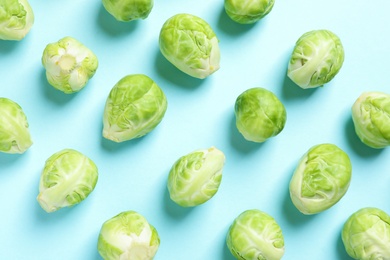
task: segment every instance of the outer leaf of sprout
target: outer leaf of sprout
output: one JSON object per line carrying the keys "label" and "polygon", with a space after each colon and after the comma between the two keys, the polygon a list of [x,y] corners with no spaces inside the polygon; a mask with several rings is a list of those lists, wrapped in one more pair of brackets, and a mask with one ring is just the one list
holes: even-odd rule
{"label": "outer leaf of sprout", "polygon": [[159,236],[155,228],[151,225],[148,222],[143,216],[136,212],[132,211],[127,211],[119,214],[103,223],[98,240],[98,253],[106,260],[149,260],[153,259],[158,249],[160,242]]}
{"label": "outer leaf of sprout", "polygon": [[328,30],[314,30],[303,34],[297,41],[289,62],[287,76],[294,82],[303,89],[321,86],[330,81],[334,78],[341,68],[344,61],[344,50],[340,40],[335,34]]}
{"label": "outer leaf of sprout", "polygon": [[55,88],[67,94],[68,94],[80,91],[94,75],[98,67],[98,59],[94,53],[79,41],[71,37],[64,37],[57,42],[48,44],[44,50],[42,58],[42,63],[46,71],[46,76],[49,83]]}
{"label": "outer leaf of sprout", "polygon": [[240,94],[236,100],[235,107],[236,125],[239,131],[248,141],[259,142],[263,142],[270,138],[279,134],[284,128],[287,117],[286,111],[284,106],[278,98],[271,92],[263,88],[251,88]]}
{"label": "outer leaf of sprout", "polygon": [[168,189],[171,199],[180,206],[187,207],[192,207],[204,203],[213,197],[217,192],[221,182],[222,176],[222,171],[225,161],[225,157],[223,153],[215,147],[210,147],[212,148],[201,150],[197,150],[178,159],[171,168],[168,179]]}
{"label": "outer leaf of sprout", "polygon": [[258,21],[267,15],[272,9],[274,5],[275,0],[225,0],[224,3],[225,10],[228,16],[234,21],[238,23],[245,24],[250,24],[254,23]]}
{"label": "outer leaf of sprout", "polygon": [[146,19],[149,15],[152,9],[154,4],[154,0],[102,0],[103,5],[108,12],[116,19],[119,21],[127,22],[139,19]]}
{"label": "outer leaf of sprout", "polygon": [[348,189],[351,180],[352,170],[352,166],[348,155],[334,144],[320,144],[312,147],[308,151],[301,159],[296,169],[290,182],[290,194],[293,204],[305,215],[316,214],[325,210],[333,206],[344,196]]}
{"label": "outer leaf of sprout", "polygon": [[357,259],[364,260],[381,259],[385,260],[390,259],[390,216],[383,211],[377,208],[367,207],[368,208],[363,208],[357,211],[350,216],[344,225],[342,231],[342,238],[346,251],[352,258]]}
{"label": "outer leaf of sprout", "polygon": [[18,41],[23,39],[27,34],[30,30],[33,25],[34,21],[34,14],[32,8],[27,0],[0,0],[0,40],[14,40]]}
{"label": "outer leaf of sprout", "polygon": [[159,44],[161,52],[165,58],[180,70],[193,77],[203,79],[207,77],[219,69],[220,65],[220,52],[217,38],[214,32],[208,23],[202,19],[196,16],[188,14],[178,14],[168,19],[163,25],[159,37]]}
{"label": "outer leaf of sprout", "polygon": [[46,162],[40,178],[39,193],[37,199],[42,208],[48,213],[53,212],[61,208],[75,205],[86,199],[95,188],[98,178],[98,170],[93,161],[76,150],[69,149],[65,149],[58,152],[49,157]]}
{"label": "outer leaf of sprout", "polygon": [[127,75],[119,81],[111,90],[106,102],[103,119],[103,136],[107,139],[117,142],[129,140],[143,136],[150,132],[160,123],[164,116],[167,108],[167,100],[165,94],[153,80],[147,76],[142,74]]}
{"label": "outer leaf of sprout", "polygon": [[23,111],[21,107],[15,102],[9,99],[5,98],[0,98],[0,152],[9,153],[24,153],[32,144],[31,136],[29,130],[29,125],[26,116]]}
{"label": "outer leaf of sprout", "polygon": [[363,143],[373,148],[378,148],[376,149],[384,148],[390,145],[390,95],[382,92],[365,92],[356,100],[352,107],[352,117],[357,135]]}
{"label": "outer leaf of sprout", "polygon": [[242,212],[233,222],[229,229],[226,240],[227,245],[230,251],[235,258],[241,260],[248,259],[259,260],[280,260],[284,254],[284,238],[280,227],[275,220],[275,219],[266,213],[259,210],[253,209]]}

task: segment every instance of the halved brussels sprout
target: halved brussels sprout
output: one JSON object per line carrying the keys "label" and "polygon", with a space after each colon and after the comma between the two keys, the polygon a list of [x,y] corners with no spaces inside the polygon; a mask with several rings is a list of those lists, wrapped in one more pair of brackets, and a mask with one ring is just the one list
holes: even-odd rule
{"label": "halved brussels sprout", "polygon": [[224,0],[224,7],[227,14],[233,21],[243,24],[250,24],[254,23],[258,21],[267,15],[272,9],[274,5],[275,0]]}
{"label": "halved brussels sprout", "polygon": [[157,252],[160,244],[160,238],[155,228],[140,214],[134,211],[125,211],[104,222],[101,228],[98,239],[98,246],[97,244],[98,251],[104,260],[152,260]]}
{"label": "halved brussels sprout", "polygon": [[333,206],[344,196],[348,189],[351,180],[352,170],[352,166],[348,155],[342,150],[334,144],[320,144],[312,147],[302,157],[291,179],[289,187],[292,201],[299,211],[307,215],[319,213]]}
{"label": "halved brussels sprout", "polygon": [[33,25],[34,21],[34,14],[32,8],[27,0],[0,0],[0,40],[14,40],[19,41],[23,39],[31,29]]}
{"label": "halved brussels sprout", "polygon": [[163,91],[152,79],[145,75],[141,74],[127,75],[119,81],[111,90],[106,102],[103,119],[103,136],[107,139],[117,142],[129,140],[143,136],[150,132],[160,123],[164,116],[167,108],[167,100]]}
{"label": "halved brussels sprout", "polygon": [[370,147],[379,149],[384,148],[390,145],[390,95],[382,92],[363,92],[352,106],[352,117],[356,133],[362,142]]}
{"label": "halved brussels sprout", "polygon": [[220,51],[218,43],[219,42],[214,32],[208,23],[202,19],[196,16],[188,14],[177,14],[166,21],[162,26],[159,37],[159,44],[161,52],[165,58],[180,70],[193,77],[203,79],[209,76],[220,68]]}
{"label": "halved brussels sprout", "polygon": [[98,67],[98,60],[95,54],[78,40],[68,36],[61,39],[57,42],[48,44],[44,50],[42,58],[42,63],[46,71],[46,76],[49,83],[55,88],[67,94],[68,94],[80,91],[94,75]]}
{"label": "halved brussels sprout", "polygon": [[7,98],[0,98],[0,152],[9,153],[13,154],[17,153],[21,154],[25,152],[32,144],[31,136],[29,130],[29,125],[25,114],[19,104]]}
{"label": "halved brussels sprout", "polygon": [[219,189],[222,177],[222,172],[225,161],[225,156],[223,152],[214,147],[208,148],[210,149],[197,150],[179,158],[174,164],[169,172],[168,183],[168,189],[171,199],[180,206],[187,207],[193,207],[204,203],[213,197]]}
{"label": "halved brussels sprout", "polygon": [[344,61],[344,49],[340,40],[339,37],[329,30],[313,30],[302,35],[297,41],[289,62],[287,76],[295,83],[303,89],[319,87],[332,80],[340,70]]}
{"label": "halved brussels sprout", "polygon": [[278,98],[270,91],[263,88],[252,88],[245,91],[237,97],[235,104],[236,125],[239,131],[244,137],[246,140],[256,142],[263,142],[270,138],[279,134],[283,129],[285,125],[287,117],[286,110],[284,106]]}
{"label": "halved brussels sprout", "polygon": [[65,149],[53,154],[47,159],[41,175],[39,187],[39,195],[36,197],[40,205],[46,212],[50,213],[62,208],[75,205],[86,199],[95,188],[98,178],[98,170],[93,161],[78,151],[71,149]]}
{"label": "halved brussels sprout", "polygon": [[350,216],[344,225],[342,231],[342,240],[348,255],[355,259],[366,260],[386,260],[390,259],[390,216],[380,209],[376,208],[368,207],[367,208],[363,208],[357,211]]}
{"label": "halved brussels sprout", "polygon": [[285,249],[284,248],[284,237],[280,227],[273,217],[264,212],[256,209],[246,210],[237,217],[232,224],[229,229],[226,240],[227,245],[230,251],[235,258],[241,260],[259,259],[264,260],[279,260],[283,257]]}
{"label": "halved brussels sprout", "polygon": [[142,19],[146,19],[149,15],[152,9],[154,4],[154,0],[102,0],[103,6],[113,17],[119,21],[128,22],[133,20]]}

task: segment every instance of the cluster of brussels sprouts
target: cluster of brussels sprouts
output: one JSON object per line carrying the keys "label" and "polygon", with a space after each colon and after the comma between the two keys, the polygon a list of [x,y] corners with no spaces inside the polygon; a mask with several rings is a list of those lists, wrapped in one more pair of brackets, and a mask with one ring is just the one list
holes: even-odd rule
{"label": "cluster of brussels sprouts", "polygon": [[[164,117],[168,103],[165,94],[153,79],[143,74],[125,75],[114,85],[106,100],[103,117],[103,137],[116,142],[122,142],[143,136],[154,130]],[[348,155],[334,144],[325,143],[313,146],[302,156],[291,178],[289,189],[292,203],[302,214],[318,214],[335,205],[348,191],[352,174],[352,166]],[[177,14],[168,19],[162,26],[159,37],[159,48],[164,57],[181,71],[195,78],[204,79],[220,69],[220,50],[217,36],[208,23],[199,17],[189,14]],[[37,199],[42,208],[48,213],[80,203],[93,191],[98,179],[98,169],[94,162],[82,153],[72,149],[65,149],[55,153],[47,159],[42,171]],[[226,159],[224,153],[215,147],[200,149],[184,155],[174,162],[167,178],[167,187],[171,200],[183,207],[193,207],[205,203],[217,193],[222,179],[222,172]],[[289,61],[287,75],[295,84],[304,89],[322,86],[332,80],[341,69],[344,59],[344,50],[340,40],[333,32],[326,30],[313,30],[305,33],[297,40]],[[159,247],[160,239],[156,229],[140,214],[134,211],[125,211],[102,223],[98,241],[98,250],[103,259],[153,259]],[[233,256],[239,259],[281,259],[284,254],[284,240],[281,228],[271,215],[256,209],[243,211],[231,224],[226,237],[226,243]],[[49,43],[43,51],[42,64],[46,71],[47,81],[55,88],[67,94],[75,93],[83,89],[98,70],[98,58],[90,49],[74,38],[67,36],[54,43]],[[274,93],[264,88],[254,87],[246,90],[237,97],[234,107],[237,129],[247,141],[263,142],[281,133],[287,121],[286,108]],[[364,208],[351,215],[342,229],[342,240],[349,255],[356,259],[390,259],[390,216],[377,208]],[[364,144],[373,148],[384,148],[390,145],[390,94],[375,92],[366,92],[361,95],[352,106],[352,117],[357,135]],[[27,118],[22,109],[15,101],[2,97],[0,101],[0,151],[7,153],[24,153],[32,144]],[[34,21],[34,14],[27,0],[0,0],[0,40],[22,40],[30,30]],[[255,23],[271,12],[275,0],[224,0],[224,7],[227,14],[233,21],[243,24]],[[153,0],[102,0],[104,8],[119,21],[127,22],[138,19],[146,19],[153,8]]]}

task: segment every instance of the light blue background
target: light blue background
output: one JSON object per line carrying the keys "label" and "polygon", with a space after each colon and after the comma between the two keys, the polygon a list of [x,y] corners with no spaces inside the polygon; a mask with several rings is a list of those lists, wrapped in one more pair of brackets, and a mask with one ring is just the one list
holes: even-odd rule
{"label": "light blue background", "polygon": [[[246,209],[258,208],[273,216],[281,226],[285,239],[285,260],[306,259],[326,260],[333,259],[348,259],[340,238],[340,232],[343,224],[350,214],[363,207],[374,206],[390,213],[390,176],[389,167],[390,151],[369,149],[356,138],[351,119],[351,105],[363,91],[383,91],[389,93],[390,52],[389,15],[390,2],[386,0],[371,1],[335,0],[277,0],[271,13],[264,19],[254,25],[239,25],[231,21],[224,12],[223,1],[175,0],[156,1],[151,14],[146,20],[124,23],[118,22],[106,12],[100,1],[87,0],[79,1],[32,1],[31,5],[35,13],[35,23],[30,33],[20,42],[0,41],[0,96],[9,98],[19,103],[27,115],[34,144],[24,155],[0,154],[0,259],[59,260],[85,260],[100,259],[96,247],[100,227],[104,221],[125,210],[134,210],[144,215],[159,232],[161,244],[155,259],[202,260],[233,259],[225,245],[225,237],[229,226],[236,216]],[[118,144],[103,139],[101,135],[104,103],[111,88],[122,76],[141,72],[154,79],[166,93],[169,103],[167,112],[162,122],[153,132],[142,138]],[[334,143],[349,154],[353,165],[353,177],[349,190],[343,199],[331,209],[314,216],[304,216],[296,210],[289,197],[288,184],[300,157],[313,145],[327,142]],[[202,17],[212,26],[220,40],[221,56],[221,69],[205,80],[194,79],[177,70],[159,53],[158,42],[159,30],[166,19],[177,13],[189,13]],[[93,159],[99,168],[99,180],[93,193],[79,205],[49,214],[42,210],[36,200],[40,175],[45,161],[50,155],[64,148],[76,149]],[[181,208],[170,200],[166,185],[169,169],[177,158],[194,150],[214,146],[225,152],[226,158],[223,179],[218,193],[207,203],[192,209]],[[305,32],[314,29],[329,29],[341,37],[345,50],[345,62],[339,74],[323,88],[312,90],[302,90],[285,77],[290,54],[296,40]],[[77,94],[67,95],[54,89],[47,83],[41,61],[42,52],[47,44],[58,40],[65,36],[73,36],[94,51],[99,59],[99,68],[87,87]],[[246,89],[259,86],[273,91],[286,106],[288,117],[285,129],[276,137],[262,144],[249,143],[239,134],[234,125],[234,103],[237,96]]]}

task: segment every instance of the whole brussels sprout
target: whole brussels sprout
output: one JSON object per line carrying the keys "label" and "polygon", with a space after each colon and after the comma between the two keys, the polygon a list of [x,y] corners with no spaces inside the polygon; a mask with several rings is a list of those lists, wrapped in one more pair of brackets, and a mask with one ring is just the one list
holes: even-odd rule
{"label": "whole brussels sprout", "polygon": [[219,42],[214,32],[208,23],[202,19],[196,16],[188,14],[177,14],[166,21],[162,26],[159,37],[159,44],[160,50],[164,57],[180,70],[193,77],[203,79],[207,77],[219,69],[220,65],[220,51],[218,43]]}
{"label": "whole brussels sprout", "polygon": [[232,20],[238,23],[245,24],[250,24],[254,23],[258,21],[267,15],[272,9],[274,5],[275,0],[224,0],[224,7],[227,14]]}
{"label": "whole brussels sprout", "polygon": [[315,88],[323,85],[329,82],[334,78],[341,68],[344,61],[344,50],[339,37],[329,30],[314,30],[306,33],[301,36],[296,43],[288,65],[288,70],[287,74],[290,79],[299,86],[304,89],[311,88]]}
{"label": "whole brussels sprout", "polygon": [[283,129],[285,125],[287,117],[286,110],[284,106],[278,98],[270,91],[263,88],[252,88],[245,91],[237,97],[235,104],[236,125],[239,131],[244,137],[246,140],[256,142],[263,142],[270,138],[279,134]]}
{"label": "whole brussels sprout", "polygon": [[291,179],[289,187],[292,201],[299,211],[307,215],[319,213],[333,206],[344,196],[348,189],[351,180],[352,168],[349,156],[342,150],[334,144],[320,144],[312,147],[302,157]]}
{"label": "whole brussels sprout", "polygon": [[71,149],[65,149],[55,153],[47,159],[41,175],[39,187],[39,195],[36,197],[40,205],[46,212],[50,213],[65,207],[76,205],[88,197],[95,187],[98,179],[98,170],[93,161],[78,151]]}
{"label": "whole brussels sprout", "polygon": [[25,152],[32,144],[31,136],[29,130],[29,125],[25,114],[19,104],[7,98],[0,98],[0,152],[9,153],[13,154],[17,153],[21,154]]}
{"label": "whole brussels sprout", "polygon": [[222,179],[222,172],[225,161],[225,156],[223,152],[214,147],[208,148],[210,149],[197,150],[179,158],[174,164],[169,172],[168,183],[168,189],[171,199],[180,206],[187,207],[191,207],[199,205],[206,202],[214,196],[218,190]]}
{"label": "whole brussels sprout", "polygon": [[98,66],[98,59],[94,53],[84,45],[74,38],[68,36],[61,39],[57,42],[48,44],[44,50],[42,58],[42,63],[46,71],[46,76],[49,83],[55,88],[67,94],[68,94],[80,91],[94,75]]}
{"label": "whole brussels sprout", "polygon": [[363,92],[352,106],[352,117],[355,129],[357,135],[363,143],[373,148],[384,148],[390,145],[390,95],[382,92]]}
{"label": "whole brussels sprout", "polygon": [[377,259],[386,260],[390,259],[390,216],[380,209],[368,207],[367,208],[363,208],[357,211],[350,216],[344,225],[342,231],[342,240],[348,255],[355,259],[364,260],[372,260]]}
{"label": "whole brussels sprout", "polygon": [[150,132],[160,123],[164,116],[167,108],[167,100],[165,94],[153,80],[147,76],[142,74],[136,74],[123,77],[111,90],[106,102],[103,119],[103,136],[107,139],[117,142],[129,140],[143,136]]}
{"label": "whole brussels sprout", "polygon": [[102,0],[103,6],[116,20],[126,22],[139,19],[146,19],[149,15],[152,9],[154,4],[154,0]]}
{"label": "whole brussels sprout", "polygon": [[157,252],[160,242],[159,236],[155,228],[140,214],[134,211],[125,211],[104,222],[101,228],[98,239],[98,246],[97,244],[98,251],[104,260],[152,260]]}
{"label": "whole brussels sprout", "polygon": [[264,212],[256,209],[246,210],[237,217],[232,224],[229,229],[226,240],[227,245],[230,251],[235,258],[241,260],[253,260],[257,259],[268,260],[280,260],[284,254],[284,238],[280,227],[273,217]]}
{"label": "whole brussels sprout", "polygon": [[19,41],[23,39],[31,29],[33,25],[34,21],[34,14],[32,8],[27,0],[0,0],[0,40],[12,40]]}

